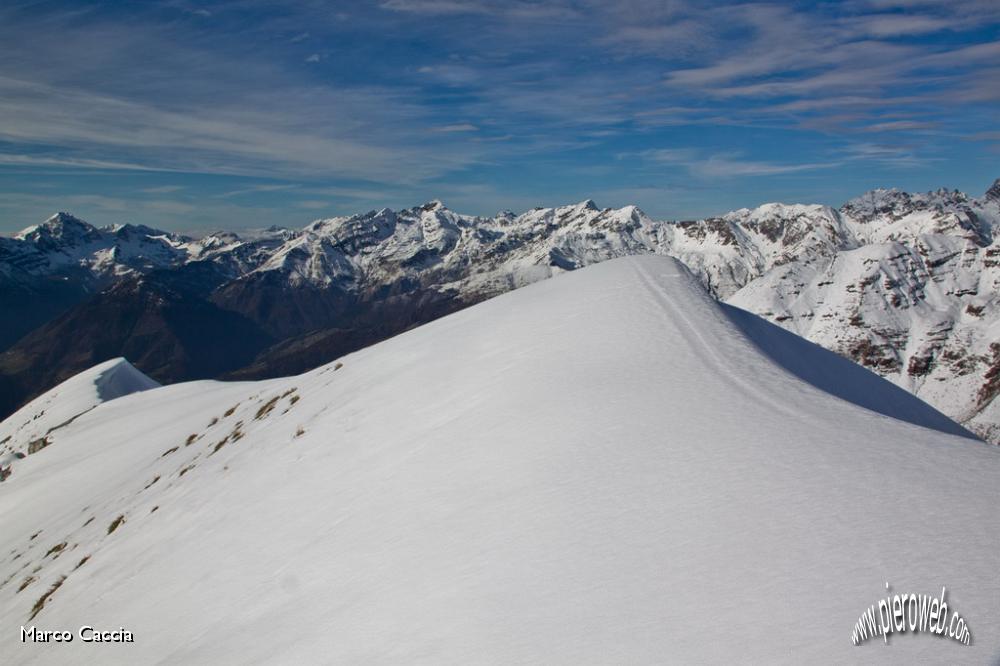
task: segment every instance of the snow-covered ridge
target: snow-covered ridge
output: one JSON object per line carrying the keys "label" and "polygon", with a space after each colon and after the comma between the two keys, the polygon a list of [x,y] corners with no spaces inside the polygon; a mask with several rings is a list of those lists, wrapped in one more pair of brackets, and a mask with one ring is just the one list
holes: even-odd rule
{"label": "snow-covered ridge", "polygon": [[[796,369],[774,361],[790,337],[777,327],[714,301],[684,265],[663,256],[611,261],[518,290],[428,324],[297,377],[250,383],[194,382],[169,386],[104,403],[61,429],[58,441],[27,460],[1,487],[0,625],[130,630],[136,643],[122,645],[0,643],[0,661],[27,665],[89,660],[98,649],[101,663],[475,663],[806,663],[871,661],[871,650],[892,663],[990,661],[1000,649],[1000,580],[996,575],[999,450],[960,435],[961,430],[910,395],[824,350],[794,337]],[[849,633],[859,611],[884,592],[885,580],[898,589],[935,592],[946,584],[949,604],[971,623],[973,645],[899,635],[890,646],[853,647]],[[812,369],[838,381],[836,397],[800,374]]]}
{"label": "snow-covered ridge", "polygon": [[97,365],[68,379],[42,395],[36,398],[0,423],[0,467],[9,473],[16,460],[34,453],[51,444],[60,430],[98,405],[126,395],[159,387],[158,383],[143,374],[123,358],[117,358]]}
{"label": "snow-covered ridge", "polygon": [[620,256],[653,253],[675,256],[689,266],[715,297],[737,304],[858,362],[920,396],[990,440],[1000,442],[1000,404],[993,406],[1000,384],[1000,310],[997,299],[1000,276],[1000,248],[995,239],[1000,217],[1000,180],[980,199],[947,189],[923,194],[876,189],[836,209],[821,205],[769,204],[697,221],[653,221],[635,206],[602,210],[592,201],[487,218],[457,214],[438,201],[400,211],[384,210],[314,221],[301,230],[273,229],[246,239],[229,232],[192,239],[138,227],[95,228],[64,213],[11,239],[0,239],[0,275],[14,279],[65,274],[92,281],[95,289],[120,276],[198,264],[208,266],[229,285],[261,282],[291,289],[334,290],[363,298],[389,291],[449,290],[476,301],[576,268]]}

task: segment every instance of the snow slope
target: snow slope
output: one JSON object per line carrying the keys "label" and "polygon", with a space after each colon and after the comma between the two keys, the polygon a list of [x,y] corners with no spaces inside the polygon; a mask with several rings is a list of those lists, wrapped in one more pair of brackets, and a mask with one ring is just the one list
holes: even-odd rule
{"label": "snow slope", "polygon": [[5,466],[11,463],[12,453],[26,453],[31,443],[48,436],[51,441],[57,436],[57,431],[99,404],[133,393],[159,387],[158,383],[143,374],[123,358],[116,358],[100,364],[65,381],[24,406],[0,424],[0,462]]}
{"label": "snow slope", "polygon": [[[99,405],[62,429],[58,442],[28,459],[1,488],[0,663],[41,663],[667,663],[987,662],[1000,656],[1000,561],[998,521],[1000,451],[976,440],[926,405],[842,358],[804,341],[789,355],[790,333],[712,299],[681,262],[650,256],[610,261],[503,295],[296,377],[249,383],[194,382],[138,393]],[[971,624],[973,646],[918,634],[852,647],[850,632],[860,613],[885,593],[886,580],[898,591],[938,594],[947,585],[949,604]],[[135,632],[133,645],[21,644],[11,638],[22,624],[73,630],[82,624]]]}

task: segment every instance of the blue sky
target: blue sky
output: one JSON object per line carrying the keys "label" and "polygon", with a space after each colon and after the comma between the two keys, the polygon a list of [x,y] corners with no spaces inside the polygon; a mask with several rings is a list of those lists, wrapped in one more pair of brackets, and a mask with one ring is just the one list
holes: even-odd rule
{"label": "blue sky", "polygon": [[594,199],[602,206],[637,204],[656,218],[694,218],[773,200],[836,204],[875,186],[924,191],[943,186],[980,194],[1000,173],[1000,4],[994,0],[850,0],[845,2],[759,3],[623,0],[380,0],[349,2],[239,0],[130,3],[7,1],[0,7],[0,232],[11,232],[65,209],[98,224],[131,221],[180,231],[304,224],[315,218],[383,207],[409,207],[437,197],[459,212],[485,214]]}

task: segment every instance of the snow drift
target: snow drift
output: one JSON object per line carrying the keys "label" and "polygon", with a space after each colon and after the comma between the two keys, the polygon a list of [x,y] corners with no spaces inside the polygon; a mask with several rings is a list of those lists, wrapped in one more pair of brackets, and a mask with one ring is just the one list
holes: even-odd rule
{"label": "snow drift", "polygon": [[[0,526],[5,548],[0,561],[0,661],[8,663],[578,663],[749,662],[987,661],[1000,655],[1000,561],[998,520],[1000,453],[887,382],[745,313],[717,304],[679,262],[661,256],[613,260],[507,294],[294,378],[251,383],[192,382],[127,396],[98,406],[58,431],[51,446],[27,459],[0,488]],[[849,634],[860,613],[886,592],[886,581],[896,590],[936,593],[947,585],[949,602],[972,627],[971,647],[923,634],[853,646]],[[81,625],[133,631],[132,644],[21,644],[14,638],[20,625],[75,631]]]}

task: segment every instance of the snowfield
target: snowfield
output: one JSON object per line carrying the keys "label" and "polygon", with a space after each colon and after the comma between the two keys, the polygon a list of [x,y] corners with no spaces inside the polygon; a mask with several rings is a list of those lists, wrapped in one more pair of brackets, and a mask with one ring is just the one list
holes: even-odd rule
{"label": "snowfield", "polygon": [[[1000,450],[983,443],[912,395],[854,364],[743,311],[716,302],[680,262],[658,255],[608,261],[511,292],[296,377],[252,383],[191,382],[142,391],[102,403],[51,434],[51,445],[19,461],[0,489],[0,664],[182,663],[501,664],[995,662],[1000,655]],[[929,635],[897,635],[853,647],[850,633],[860,614],[886,593],[886,581],[898,592],[941,593],[971,626],[972,646]],[[133,631],[130,644],[20,644],[20,626],[76,631],[81,625]]]}

